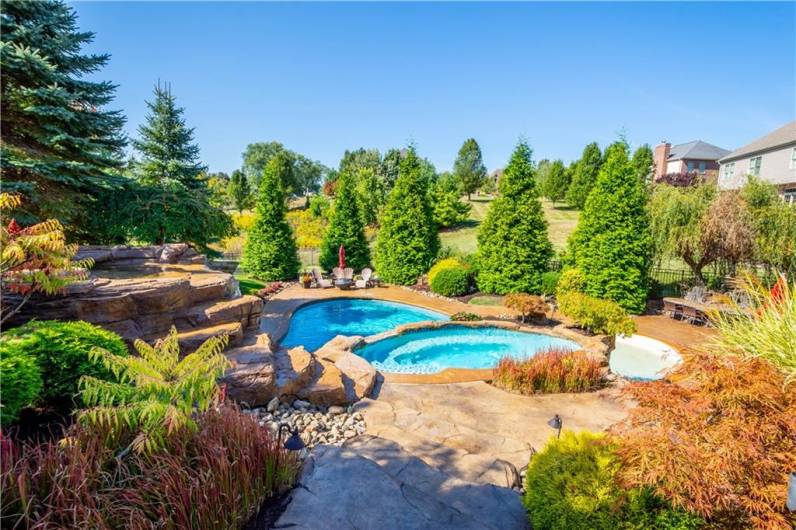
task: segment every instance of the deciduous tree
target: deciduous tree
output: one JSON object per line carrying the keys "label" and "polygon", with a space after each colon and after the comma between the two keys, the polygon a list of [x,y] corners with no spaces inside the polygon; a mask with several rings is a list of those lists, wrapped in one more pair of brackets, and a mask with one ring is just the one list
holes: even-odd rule
{"label": "deciduous tree", "polygon": [[468,201],[472,193],[480,188],[486,176],[486,168],[483,163],[481,151],[479,146],[475,139],[469,138],[463,144],[454,163],[453,173],[459,181],[461,190],[468,195]]}
{"label": "deciduous tree", "polygon": [[554,203],[563,200],[570,184],[570,175],[561,160],[554,160],[550,165],[545,179],[542,184],[541,193]]}
{"label": "deciduous tree", "polygon": [[252,195],[248,180],[242,170],[235,170],[233,173],[229,183],[227,191],[235,208],[242,213],[243,210],[251,206],[252,199]]}

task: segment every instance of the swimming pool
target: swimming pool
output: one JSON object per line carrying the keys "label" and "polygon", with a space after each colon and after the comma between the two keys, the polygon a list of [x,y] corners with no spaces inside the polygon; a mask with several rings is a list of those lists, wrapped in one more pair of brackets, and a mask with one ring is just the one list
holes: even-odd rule
{"label": "swimming pool", "polygon": [[631,379],[642,380],[656,380],[662,378],[665,373],[681,362],[682,359],[678,352],[664,343],[646,336],[634,335],[630,337],[617,336],[615,349],[611,352],[609,364],[611,371],[617,374]]}
{"label": "swimming pool", "polygon": [[357,348],[354,352],[367,360],[378,369],[387,372],[412,373],[436,373],[448,368],[487,369],[493,368],[502,357],[527,358],[542,350],[550,348],[560,348],[574,351],[580,349],[580,345],[574,341],[542,334],[520,332],[494,327],[471,327],[450,325],[438,328],[407,332],[400,335],[389,337]]}
{"label": "swimming pool", "polygon": [[315,351],[337,335],[356,336],[370,336],[390,330],[402,325],[415,322],[449,320],[444,314],[405,304],[376,300],[346,298],[314,302],[297,309],[291,319],[288,332],[282,340],[280,345],[289,348],[301,345],[310,351]]}

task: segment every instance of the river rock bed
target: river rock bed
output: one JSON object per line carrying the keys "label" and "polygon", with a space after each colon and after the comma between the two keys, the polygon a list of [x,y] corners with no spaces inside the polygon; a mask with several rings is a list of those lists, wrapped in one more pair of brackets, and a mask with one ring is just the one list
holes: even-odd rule
{"label": "river rock bed", "polygon": [[255,417],[260,425],[268,427],[270,432],[276,436],[280,424],[287,424],[291,430],[298,428],[301,437],[307,448],[322,444],[339,446],[348,439],[366,433],[366,424],[361,413],[352,411],[352,407],[333,406],[327,407],[313,405],[306,401],[300,400],[295,400],[292,405],[280,402],[275,398],[265,407],[255,408],[244,411]]}

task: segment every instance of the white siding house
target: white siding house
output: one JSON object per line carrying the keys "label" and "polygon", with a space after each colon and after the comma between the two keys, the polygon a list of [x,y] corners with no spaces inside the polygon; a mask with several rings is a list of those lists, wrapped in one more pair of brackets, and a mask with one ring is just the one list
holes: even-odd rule
{"label": "white siding house", "polygon": [[796,122],[792,122],[745,146],[730,153],[719,160],[720,166],[718,183],[721,189],[736,189],[744,185],[747,179],[747,175],[752,175],[777,186],[787,202],[796,202]]}

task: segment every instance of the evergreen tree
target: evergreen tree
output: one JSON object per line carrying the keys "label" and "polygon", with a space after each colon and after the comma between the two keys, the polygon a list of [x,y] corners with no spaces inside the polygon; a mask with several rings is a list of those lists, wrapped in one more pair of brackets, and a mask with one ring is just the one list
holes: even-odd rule
{"label": "evergreen tree", "polygon": [[585,147],[581,157],[574,169],[570,185],[567,191],[566,198],[568,204],[573,207],[579,209],[583,209],[587,198],[596,181],[602,162],[602,155],[597,142],[589,144]]}
{"label": "evergreen tree", "polygon": [[185,242],[193,244],[206,252],[208,245],[231,233],[233,227],[231,220],[220,208],[213,205],[211,193],[203,176],[205,168],[198,160],[199,149],[193,139],[193,129],[186,126],[183,116],[184,109],[177,107],[175,98],[169,89],[157,85],[154,92],[155,100],[147,103],[150,111],[146,118],[146,123],[139,127],[140,138],[132,144],[141,155],[134,169],[137,185],[127,186],[130,194],[128,212],[131,237],[148,243]]}
{"label": "evergreen tree", "polygon": [[474,192],[480,188],[487,174],[486,169],[483,163],[481,151],[479,146],[475,139],[469,138],[463,144],[454,163],[453,173],[459,181],[461,190],[467,194],[469,200],[472,192]]}
{"label": "evergreen tree", "polygon": [[257,278],[268,281],[295,279],[300,268],[296,245],[292,231],[285,217],[286,208],[285,204],[286,198],[283,186],[285,173],[290,171],[291,159],[286,153],[279,153],[268,162],[259,186],[254,223],[248,233],[248,238],[245,245],[242,263],[245,270]]}
{"label": "evergreen tree", "polygon": [[249,185],[249,182],[242,170],[235,170],[233,173],[228,186],[228,194],[230,197],[235,208],[240,212],[249,207],[251,202],[251,189]]}
{"label": "evergreen tree", "polygon": [[468,219],[471,208],[471,205],[460,200],[460,195],[450,173],[442,173],[432,187],[432,201],[434,213],[434,219],[437,225],[442,228],[448,228],[462,223]]}
{"label": "evergreen tree", "polygon": [[338,179],[337,195],[330,216],[330,222],[321,244],[319,263],[325,269],[329,270],[338,265],[338,254],[340,246],[344,247],[347,265],[351,267],[360,270],[370,264],[370,250],[365,234],[364,223],[353,176],[348,173],[341,173]]}
{"label": "evergreen tree", "polygon": [[647,210],[644,184],[639,180],[637,170],[629,159],[627,143],[617,142],[606,149],[606,160],[600,171],[593,190],[589,195],[575,231],[569,241],[569,264],[580,270],[586,278],[586,294],[615,301],[628,311],[639,313],[645,309],[648,277],[652,251],[652,241],[649,216]]}
{"label": "evergreen tree", "polygon": [[[378,216],[385,203],[386,195],[384,188],[384,183],[379,177],[373,169],[369,168],[360,168],[355,175],[356,186],[356,190],[363,219],[366,225],[375,225],[378,221]],[[340,192],[339,187],[340,183],[338,180],[338,188],[337,190],[338,196]]]}
{"label": "evergreen tree", "polygon": [[636,175],[641,181],[645,183],[649,181],[652,174],[654,161],[652,148],[647,143],[637,148],[633,155],[632,163],[636,171]]}
{"label": "evergreen tree", "polygon": [[556,160],[550,163],[548,173],[542,185],[542,194],[554,203],[563,199],[565,196],[570,183],[570,175],[561,160]]}
{"label": "evergreen tree", "polygon": [[139,127],[139,139],[133,141],[133,146],[141,154],[137,169],[137,177],[142,184],[157,186],[178,183],[189,189],[203,188],[204,184],[199,177],[207,168],[199,161],[199,147],[194,141],[194,129],[187,127],[183,115],[184,109],[176,105],[176,99],[171,92],[170,87],[162,87],[159,83],[154,90],[154,100],[146,102],[149,112],[146,117],[146,122]]}
{"label": "evergreen tree", "polygon": [[108,174],[123,166],[122,150],[125,144],[121,130],[125,120],[120,112],[103,110],[113,99],[116,86],[111,83],[86,79],[84,75],[96,73],[109,61],[109,54],[82,54],[82,48],[93,40],[94,33],[79,31],[75,11],[61,0],[4,2],[2,8],[2,50],[0,54],[0,107],[2,139],[0,143],[0,176],[4,191],[25,194],[25,216],[17,219],[27,223],[54,217],[71,229],[84,233],[85,216],[95,192],[112,184],[114,179]]}
{"label": "evergreen tree", "polygon": [[401,160],[399,176],[382,213],[375,251],[375,264],[380,277],[388,282],[405,285],[413,283],[429,269],[437,255],[440,243],[429,199],[429,181],[423,172],[423,168],[413,148],[409,148]]}
{"label": "evergreen tree", "polygon": [[491,204],[488,212],[479,230],[477,257],[478,268],[477,283],[480,290],[489,293],[503,294],[519,292],[538,293],[541,289],[541,275],[547,271],[549,262],[553,254],[552,246],[548,238],[547,225],[536,187],[534,166],[531,157],[532,153],[528,144],[519,143],[502,175],[499,185],[500,195]]}

